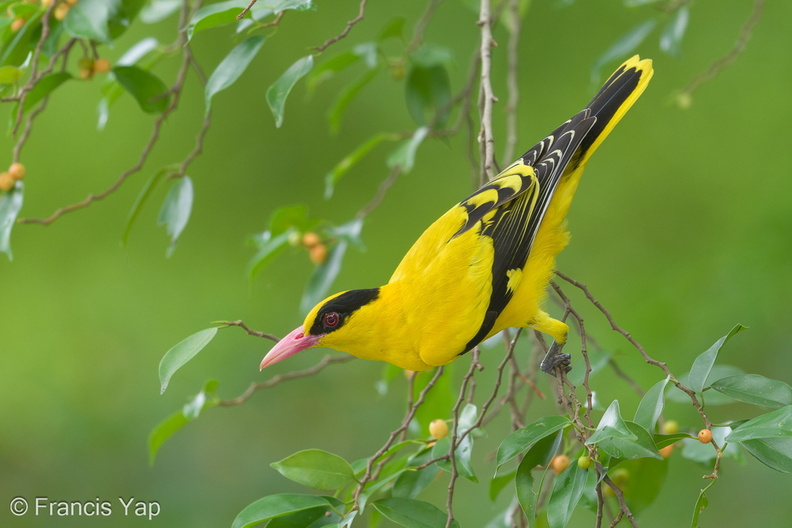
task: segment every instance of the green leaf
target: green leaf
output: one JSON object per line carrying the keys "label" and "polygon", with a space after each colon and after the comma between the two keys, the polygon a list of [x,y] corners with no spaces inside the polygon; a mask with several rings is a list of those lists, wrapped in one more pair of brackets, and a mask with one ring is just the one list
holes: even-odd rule
{"label": "green leaf", "polygon": [[[703,444],[696,439],[682,442],[681,454],[685,459],[708,465],[715,460],[717,453],[712,444]],[[730,434],[732,430],[730,426],[720,427],[713,426],[711,430],[713,437],[713,442],[719,446],[723,447],[726,443],[725,437]],[[740,452],[735,449],[725,449],[723,452],[724,456],[730,456],[735,455]]]}
{"label": "green leaf", "polygon": [[738,323],[729,333],[718,340],[706,351],[698,356],[694,361],[689,374],[689,378],[690,388],[699,394],[706,385],[707,380],[720,350],[725,343],[733,336],[742,330],[748,328]]}
{"label": "green leaf", "polygon": [[[419,494],[430,484],[434,481],[441,468],[436,464],[432,464],[420,470],[408,469],[401,474],[396,480],[393,485],[392,493],[393,497],[414,498]],[[432,449],[427,449],[411,457],[408,462],[408,467],[416,467],[421,465],[434,458]]]}
{"label": "green leaf", "polygon": [[153,74],[136,66],[117,66],[112,69],[114,77],[123,88],[134,97],[141,109],[146,113],[161,114],[168,108],[171,97],[166,86],[163,81]]}
{"label": "green leaf", "polygon": [[121,6],[120,0],[81,0],[70,8],[63,22],[64,30],[73,37],[92,40],[107,44],[112,44],[108,25],[111,18],[115,16]]}
{"label": "green leaf", "polygon": [[310,71],[313,65],[313,56],[309,55],[300,59],[290,66],[269,88],[266,93],[267,102],[274,117],[278,128],[282,125],[284,117],[284,110],[286,99],[296,83]]}
{"label": "green leaf", "polygon": [[745,440],[740,443],[748,452],[758,460],[772,469],[785,473],[792,473],[792,437],[781,437],[779,438],[764,438],[749,440]]}
{"label": "green leaf", "polygon": [[657,434],[653,435],[653,440],[655,445],[657,449],[661,449],[677,442],[684,439],[693,439],[697,437],[687,433],[674,433],[672,434]]}
{"label": "green leaf", "polygon": [[[528,450],[518,467],[515,476],[515,486],[517,498],[524,513],[528,519],[530,526],[534,526],[534,520],[536,516],[538,502],[548,465],[557,451],[563,438],[563,430],[559,429],[555,433],[540,439]],[[534,481],[532,469],[539,466],[545,467],[539,488],[534,489]]]}
{"label": "green leaf", "polygon": [[530,448],[539,441],[566,427],[572,423],[566,416],[551,416],[549,417],[541,418],[530,424],[522,428],[515,431],[502,441],[497,451],[496,458],[496,467],[499,468],[507,462]]}
{"label": "green leaf", "polygon": [[489,486],[489,493],[488,493],[490,501],[494,503],[497,499],[501,491],[511,482],[515,479],[516,470],[491,478]]}
{"label": "green leaf", "polygon": [[708,508],[709,502],[706,495],[706,491],[714,484],[715,480],[713,479],[705,488],[701,490],[697,499],[696,503],[694,507],[694,512],[691,523],[691,528],[699,528],[699,518],[701,513]]}
{"label": "green leaf", "polygon": [[23,182],[17,181],[13,189],[0,195],[0,252],[4,253],[8,256],[9,260],[13,259],[10,243],[11,232],[15,223],[19,212],[23,204]]}
{"label": "green leaf", "polygon": [[196,33],[212,28],[223,25],[234,24],[239,21],[235,18],[244,8],[249,2],[245,0],[228,0],[203,6],[194,13],[187,26],[187,32],[188,40],[191,40]]}
{"label": "green leaf", "polygon": [[659,46],[661,50],[673,56],[678,57],[681,51],[681,42],[687,28],[689,17],[689,6],[686,4],[682,4],[669,19],[664,28],[660,36]]}
{"label": "green leaf", "polygon": [[[372,503],[375,509],[390,520],[397,524],[406,528],[445,528],[448,515],[432,504],[424,501],[413,499],[396,497],[377,500]],[[455,528],[459,527],[459,523],[455,521],[450,525]]]}
{"label": "green leaf", "polygon": [[213,96],[229,87],[242,75],[258,52],[261,48],[265,40],[265,36],[253,36],[243,41],[233,48],[225,58],[220,63],[213,72],[206,83],[205,92],[205,111],[208,115],[211,105],[211,100]]}
{"label": "green leaf", "polygon": [[122,236],[122,247],[126,247],[132,227],[145,203],[150,197],[154,189],[162,180],[164,176],[170,172],[168,168],[163,168],[150,177],[138,195],[135,202],[132,207],[128,216]]}
{"label": "green leaf", "polygon": [[430,112],[437,126],[442,126],[447,118],[451,97],[450,80],[446,67],[442,65],[436,65],[428,66],[420,64],[413,64],[408,73],[405,88],[406,103],[411,116],[417,124],[422,126],[427,123],[426,113]]}
{"label": "green leaf", "polygon": [[380,32],[377,38],[378,41],[382,41],[391,38],[403,38],[403,35],[405,23],[405,18],[401,17],[398,17],[393,19],[384,26]]}
{"label": "green leaf", "polygon": [[189,361],[209,343],[213,339],[217,332],[217,327],[202,330],[186,338],[166,352],[159,364],[159,376],[161,384],[161,393],[164,393],[173,374],[181,367]]}
{"label": "green leaf", "polygon": [[170,243],[166,254],[169,258],[174,250],[179,237],[186,226],[191,214],[194,193],[191,179],[186,175],[177,179],[166,196],[158,220],[158,225],[166,225],[166,230],[170,238]]}
{"label": "green leaf", "polygon": [[620,415],[620,408],[618,400],[614,400],[610,405],[603,415],[595,431],[586,442],[587,445],[596,444],[604,440],[614,438],[619,438],[630,441],[636,440],[635,436],[630,430],[626,423]]}
{"label": "green leaf", "polygon": [[662,413],[664,406],[664,391],[669,381],[668,377],[656,384],[647,391],[640,402],[634,418],[634,421],[648,431],[654,432],[657,421]]}
{"label": "green leaf", "polygon": [[337,490],[356,482],[353,469],[347,461],[337,455],[318,449],[308,449],[296,453],[277,462],[272,463],[271,466],[288,479],[311,488],[321,490]]}
{"label": "green leaf", "polygon": [[405,173],[409,172],[413,167],[417,150],[420,145],[427,136],[429,131],[428,127],[419,127],[410,138],[402,142],[389,156],[386,163],[388,167],[392,169],[398,167]]}
{"label": "green leaf", "polygon": [[668,461],[664,459],[660,460],[652,458],[643,458],[621,462],[618,467],[623,468],[629,473],[629,480],[621,486],[627,503],[634,514],[638,515],[643,510],[652,504],[658,497],[663,489],[668,471]]}
{"label": "green leaf", "polygon": [[326,507],[318,507],[299,511],[273,519],[267,524],[267,528],[310,528],[329,527],[333,525],[337,526],[337,522],[342,518],[335,512]]}
{"label": "green leaf", "polygon": [[[475,475],[472,467],[471,460],[473,441],[472,434],[468,434],[457,447],[454,453],[457,473],[461,476],[475,483],[478,483],[478,479]],[[458,435],[462,435],[465,431],[471,428],[475,421],[477,414],[477,407],[472,404],[466,404],[460,415],[457,427],[457,431]],[[447,436],[436,442],[433,451],[433,458],[442,457],[450,452],[451,444],[451,437]],[[441,468],[448,472],[452,472],[452,464],[450,460],[445,460],[438,463]]]}
{"label": "green leaf", "polygon": [[[708,379],[718,380],[723,378],[745,374],[745,372],[737,367],[730,365],[716,364],[711,369]],[[730,397],[715,391],[704,391],[699,398],[705,399],[706,406],[733,404],[734,400]],[[680,390],[673,389],[666,394],[666,398],[670,401],[689,405],[691,400],[689,396]],[[689,387],[689,372],[682,375],[679,379],[682,384]]]}
{"label": "green leaf", "polygon": [[773,411],[763,414],[745,422],[734,429],[725,439],[729,442],[741,442],[747,440],[766,438],[792,437],[792,404]]}
{"label": "green leaf", "polygon": [[633,438],[615,435],[599,439],[596,443],[598,448],[616,458],[626,459],[630,460],[642,458],[647,458],[663,459],[654,443],[653,436],[645,429],[637,423],[629,421],[624,422]]}
{"label": "green leaf", "polygon": [[783,406],[792,405],[792,387],[784,382],[767,378],[756,374],[743,374],[719,379],[711,384],[711,388],[737,400],[762,406],[774,408],[778,408]]}
{"label": "green leaf", "polygon": [[[28,94],[24,102],[23,113],[26,113],[37,105],[43,99],[48,96],[57,88],[66,81],[72,78],[71,74],[64,72],[50,73],[40,79]],[[16,106],[13,113],[16,114]]]}
{"label": "green leaf", "polygon": [[15,66],[2,66],[0,69],[0,84],[16,84],[21,80],[24,70]]}
{"label": "green leaf", "polygon": [[264,497],[250,504],[239,513],[232,523],[232,528],[248,528],[265,521],[300,511],[321,507],[326,507],[330,505],[327,499],[321,496],[289,493],[284,493]]}
{"label": "green leaf", "polygon": [[270,262],[284,249],[290,246],[290,241],[293,236],[297,236],[297,230],[292,228],[276,236],[271,236],[271,231],[266,231],[254,239],[255,243],[258,247],[258,251],[248,264],[248,279],[251,280]]}
{"label": "green leaf", "polygon": [[152,0],[143,7],[140,13],[140,20],[147,24],[153,24],[161,21],[167,18],[171,15],[177,12],[182,5],[182,0]]}
{"label": "green leaf", "polygon": [[356,81],[350,84],[343,90],[339,94],[329,109],[327,113],[328,124],[332,133],[337,133],[340,127],[340,124],[343,113],[351,102],[365,86],[371,82],[375,78],[379,71],[378,69],[369,69],[364,72]]}
{"label": "green leaf", "polygon": [[589,472],[578,467],[577,460],[573,460],[571,464],[555,479],[554,484],[553,491],[548,504],[547,511],[548,525],[552,528],[565,528],[569,521],[582,495],[583,491]]}
{"label": "green leaf", "polygon": [[205,383],[202,391],[195,396],[191,401],[184,405],[181,411],[175,413],[167,418],[155,427],[150,434],[148,439],[149,455],[149,464],[153,465],[157,454],[163,443],[179,430],[190,422],[198,417],[202,411],[217,404],[218,400],[215,392],[218,384],[216,380],[210,380]]}
{"label": "green leaf", "polygon": [[654,29],[657,23],[657,19],[649,19],[634,27],[615,42],[599,57],[592,68],[591,74],[592,84],[599,84],[600,74],[601,69],[608,64],[615,61],[622,61],[626,57],[630,56]]}
{"label": "green leaf", "polygon": [[369,139],[341,160],[325,177],[325,198],[330,199],[333,195],[335,186],[342,177],[356,164],[366,155],[384,140],[394,140],[394,135],[385,133],[379,133]]}

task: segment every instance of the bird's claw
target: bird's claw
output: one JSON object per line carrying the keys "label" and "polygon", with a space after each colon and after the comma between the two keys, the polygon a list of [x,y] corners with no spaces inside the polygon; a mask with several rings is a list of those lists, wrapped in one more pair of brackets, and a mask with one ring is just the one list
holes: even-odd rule
{"label": "bird's claw", "polygon": [[561,352],[563,345],[554,342],[540,364],[540,369],[544,372],[551,375],[556,376],[555,371],[556,368],[560,368],[564,373],[569,372],[572,368],[570,364],[571,356],[570,354]]}

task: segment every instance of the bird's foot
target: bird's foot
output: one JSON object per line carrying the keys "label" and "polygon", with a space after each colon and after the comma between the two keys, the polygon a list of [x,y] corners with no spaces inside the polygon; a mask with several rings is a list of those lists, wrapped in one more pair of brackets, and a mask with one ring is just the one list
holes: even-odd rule
{"label": "bird's foot", "polygon": [[569,353],[562,353],[563,343],[562,345],[554,341],[550,348],[540,364],[540,369],[546,373],[555,376],[555,369],[559,368],[564,372],[569,372],[572,368],[570,364],[571,356]]}

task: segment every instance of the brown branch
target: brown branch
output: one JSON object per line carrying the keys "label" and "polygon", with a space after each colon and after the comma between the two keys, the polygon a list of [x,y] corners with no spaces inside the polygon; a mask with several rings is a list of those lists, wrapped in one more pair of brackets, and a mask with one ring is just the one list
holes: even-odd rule
{"label": "brown branch", "polygon": [[686,86],[680,91],[679,96],[686,97],[688,101],[693,92],[697,89],[704,83],[712,79],[728,66],[733,63],[744,50],[755,26],[761,18],[765,2],[764,0],[755,0],[753,11],[742,27],[737,40],[730,51],[725,55],[719,59],[715,60],[706,71],[698,75]]}
{"label": "brown branch", "polygon": [[519,43],[521,31],[521,20],[519,14],[519,0],[509,0],[508,5],[511,23],[509,30],[509,37],[507,49],[507,59],[508,63],[506,77],[508,98],[505,109],[507,134],[504,154],[502,161],[508,163],[514,158],[517,141],[517,134],[519,94],[519,85],[518,72],[520,51],[519,50]]}
{"label": "brown branch", "polygon": [[244,10],[237,15],[236,14],[236,19],[241,20],[250,10],[257,1],[258,0],[251,0],[247,6],[243,9]]}
{"label": "brown branch", "polygon": [[491,79],[491,49],[494,43],[491,25],[492,21],[490,0],[481,0],[478,24],[481,29],[481,36],[479,52],[481,58],[480,91],[479,97],[481,120],[481,126],[478,138],[480,143],[481,161],[481,184],[494,177],[495,158],[494,153],[494,139],[492,125],[493,104],[497,101],[492,88]]}
{"label": "brown branch", "polygon": [[243,404],[258,390],[269,388],[283,382],[299,378],[315,375],[329,365],[339,363],[345,363],[356,358],[350,355],[336,356],[327,355],[323,357],[321,361],[312,367],[302,370],[277,375],[265,382],[253,383],[239,396],[231,400],[226,400],[218,402],[218,406],[234,406]]}
{"label": "brown branch", "polygon": [[314,48],[317,52],[322,52],[331,45],[346,37],[354,26],[364,19],[366,6],[368,0],[361,0],[359,7],[359,12],[357,16],[347,22],[346,26],[342,32],[336,36],[329,39],[321,45]]}
{"label": "brown branch", "polygon": [[426,27],[433,16],[436,9],[443,0],[432,0],[429,4],[424,12],[419,19],[414,28],[413,32],[413,36],[407,48],[407,54],[411,53],[422,45]]}
{"label": "brown branch", "polygon": [[256,331],[251,329],[247,326],[240,319],[235,321],[218,321],[214,323],[219,324],[225,326],[236,326],[241,328],[248,334],[256,337],[268,339],[277,342],[281,339],[271,334]]}

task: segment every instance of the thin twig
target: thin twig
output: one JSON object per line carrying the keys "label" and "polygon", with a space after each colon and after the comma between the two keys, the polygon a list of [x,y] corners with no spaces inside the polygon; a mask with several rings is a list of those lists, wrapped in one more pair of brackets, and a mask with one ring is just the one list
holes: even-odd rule
{"label": "thin twig", "polygon": [[376,193],[368,203],[358,211],[355,218],[362,219],[369,215],[370,213],[380,205],[390,188],[400,176],[402,169],[400,165],[396,165],[391,170],[387,178],[383,180],[378,188]]}
{"label": "thin twig", "polygon": [[317,52],[322,52],[331,45],[346,37],[354,26],[364,19],[366,6],[368,0],[360,0],[358,16],[348,21],[343,31],[338,35],[327,40],[321,45],[314,48]]}
{"label": "thin twig", "polygon": [[504,153],[502,161],[509,163],[514,157],[517,140],[517,135],[519,92],[518,68],[519,64],[519,43],[522,24],[519,12],[519,0],[509,0],[508,5],[510,18],[509,35],[507,50],[507,57],[508,65],[506,75],[506,80],[508,97],[505,109],[506,117],[506,139]]}
{"label": "thin twig", "polygon": [[256,337],[268,339],[277,342],[281,339],[271,334],[261,332],[250,329],[242,320],[237,320],[235,321],[218,321],[215,323],[225,326],[236,326],[241,328],[248,334]]}
{"label": "thin twig", "polygon": [[304,377],[315,375],[326,367],[332,364],[345,363],[356,358],[350,355],[336,356],[327,355],[322,358],[322,360],[312,367],[302,370],[277,375],[264,382],[253,383],[239,396],[231,400],[225,400],[218,403],[219,406],[234,406],[244,404],[256,391],[272,387],[282,382]]}
{"label": "thin twig", "polygon": [[480,102],[481,126],[479,137],[481,156],[481,173],[482,183],[493,178],[495,165],[494,146],[494,138],[492,126],[493,105],[497,100],[492,89],[491,78],[491,49],[494,42],[491,24],[491,7],[490,0],[481,0],[479,19],[477,23],[481,29],[481,38],[479,52],[481,59],[480,88]]}

